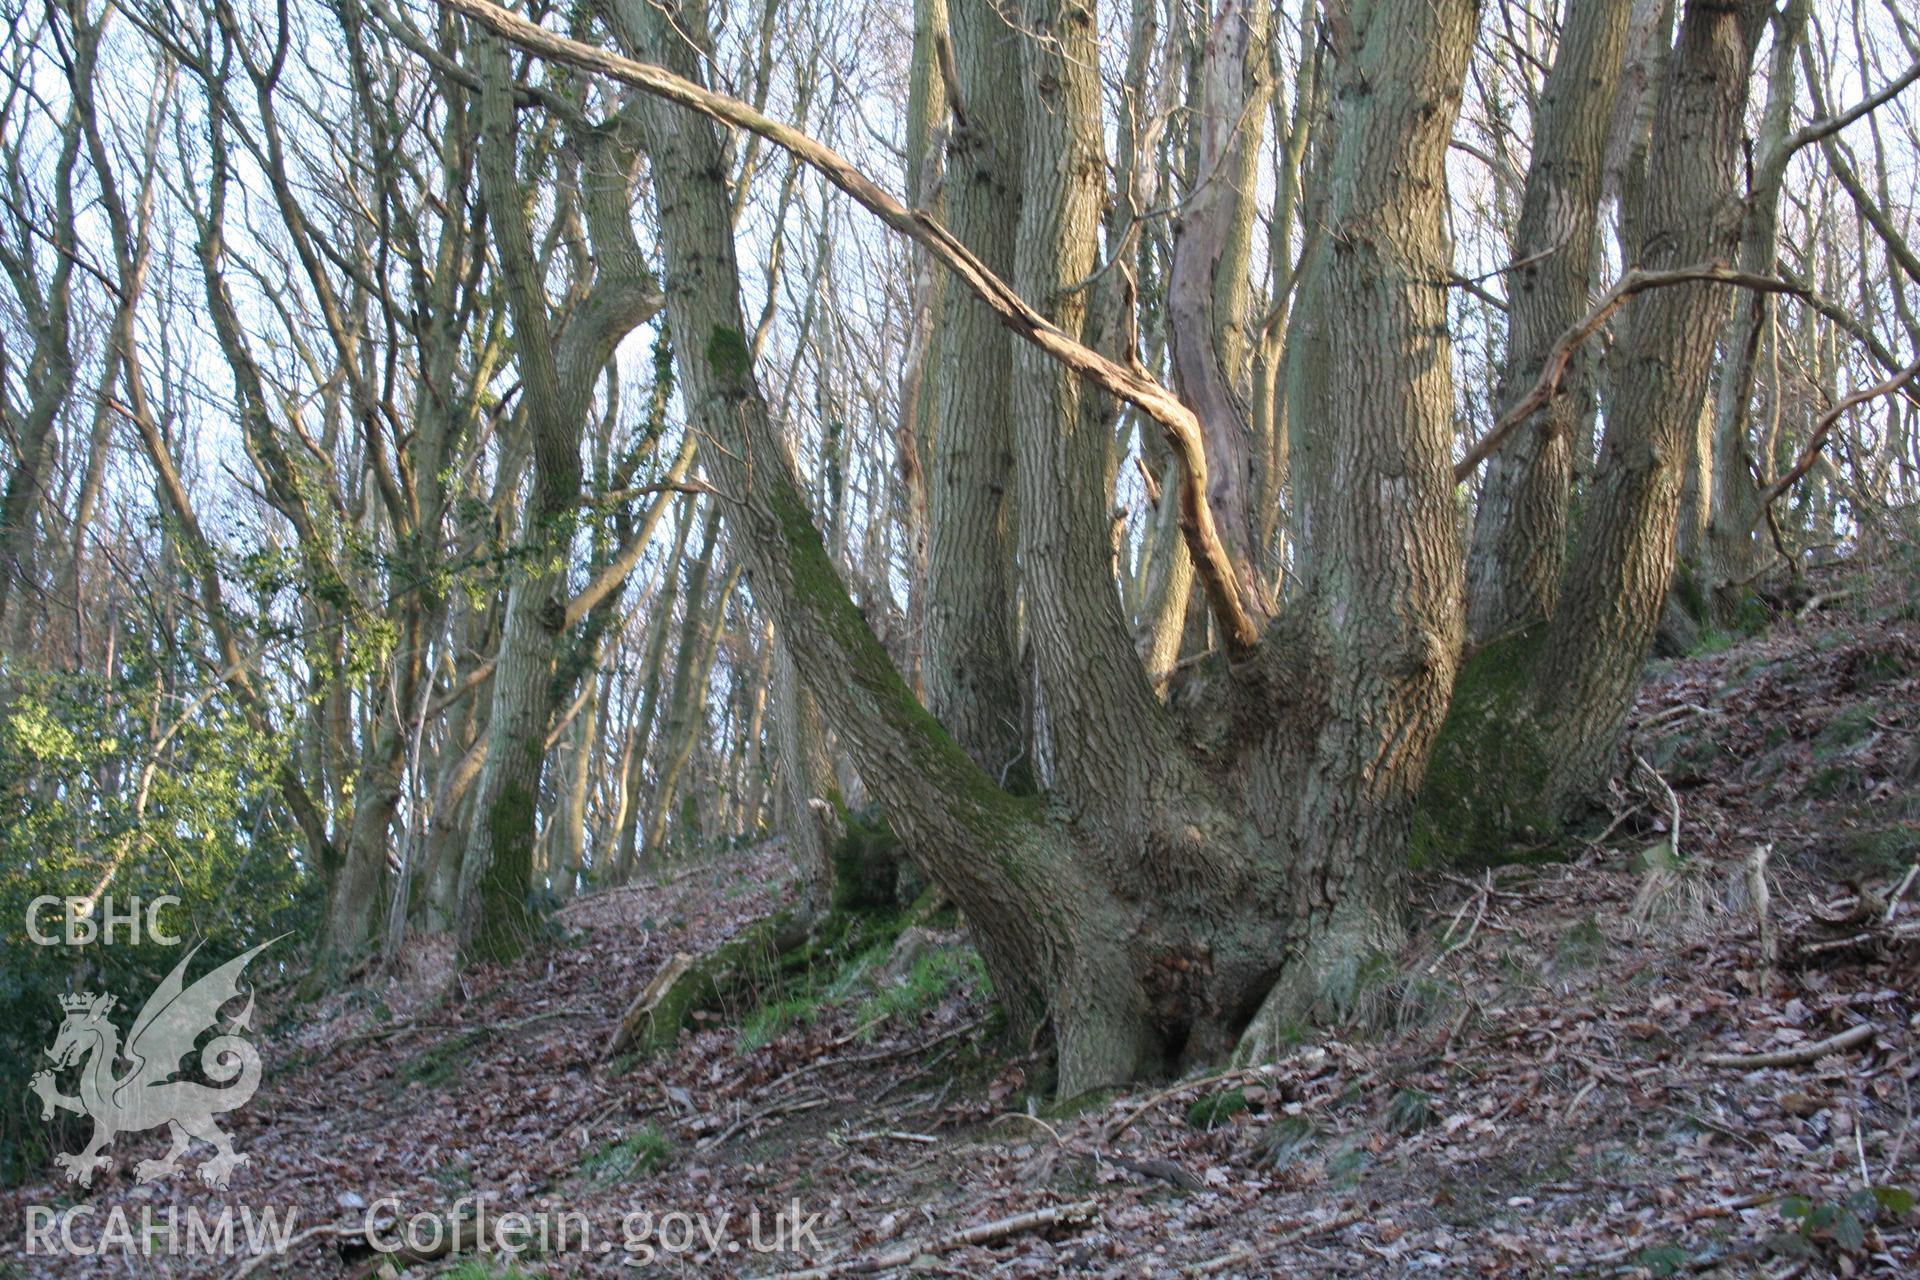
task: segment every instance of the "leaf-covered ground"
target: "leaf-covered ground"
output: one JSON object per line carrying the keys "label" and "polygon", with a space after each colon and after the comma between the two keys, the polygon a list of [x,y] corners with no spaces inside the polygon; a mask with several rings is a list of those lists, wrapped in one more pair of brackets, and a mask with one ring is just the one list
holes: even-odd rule
{"label": "leaf-covered ground", "polygon": [[[1656,665],[1641,696],[1614,805],[1577,838],[1516,865],[1422,873],[1415,943],[1366,979],[1351,1028],[1302,1043],[1279,1064],[1051,1109],[1034,1092],[1041,1064],[1000,1038],[958,936],[917,930],[914,950],[775,1010],[723,1010],[669,1056],[602,1058],[625,1004],[674,953],[702,953],[774,908],[786,891],[784,857],[773,846],[569,906],[554,919],[554,936],[514,968],[449,977],[444,955],[418,954],[404,977],[293,1012],[267,1042],[267,1083],[230,1126],[251,1163],[220,1193],[182,1174],[152,1188],[134,1185],[132,1167],[164,1145],[154,1134],[120,1139],[78,1238],[96,1238],[111,1213],[244,1205],[296,1213],[288,1247],[259,1257],[26,1256],[21,1241],[29,1207],[78,1203],[53,1177],[0,1200],[0,1275],[373,1276],[904,1274],[908,1275],[1917,1275],[1920,893],[1908,870],[1920,859],[1920,620],[1897,588],[1856,592],[1717,653]],[[368,1248],[366,1223],[390,1246],[415,1216],[469,1225],[477,1202],[490,1249],[504,1212],[540,1213],[590,1233],[585,1250],[390,1252]],[[1754,909],[1755,850],[1764,847],[1768,931]],[[1767,1052],[1806,1059],[1770,1068],[1727,1059]]]}

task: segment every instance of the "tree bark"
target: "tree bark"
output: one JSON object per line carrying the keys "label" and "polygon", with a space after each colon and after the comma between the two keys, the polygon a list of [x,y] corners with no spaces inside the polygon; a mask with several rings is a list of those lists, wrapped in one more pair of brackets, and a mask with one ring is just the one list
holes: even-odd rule
{"label": "tree bark", "polygon": [[[946,299],[937,371],[937,411],[929,486],[925,675],[929,707],[976,762],[992,776],[1031,775],[1025,757],[1026,722],[1016,661],[1017,597],[1012,559],[1013,513],[1011,366],[1013,342],[991,309],[976,297],[956,292]],[[952,0],[950,8],[954,106],[944,201],[950,231],[996,273],[1011,277],[1020,214],[1023,140],[1018,65],[1006,52],[1019,38],[994,0]]]}
{"label": "tree bark", "polygon": [[[1618,0],[1570,0],[1556,56],[1537,106],[1531,159],[1508,279],[1510,330],[1497,403],[1507,406],[1534,385],[1554,344],[1587,310],[1607,139],[1630,26],[1630,6]],[[1482,483],[1468,562],[1469,635],[1476,644],[1552,615],[1565,566],[1574,445],[1585,399],[1592,395],[1589,355],[1581,352],[1562,392],[1492,455]]]}
{"label": "tree bark", "polygon": [[[1703,283],[1646,291],[1630,302],[1616,350],[1606,438],[1561,607],[1550,624],[1540,656],[1541,708],[1545,744],[1544,809],[1561,814],[1598,784],[1607,771],[1617,734],[1650,647],[1673,572],[1676,524],[1688,438],[1701,410],[1727,305],[1726,286]],[[1732,256],[1742,217],[1738,156],[1752,60],[1770,9],[1764,0],[1692,0],[1686,11],[1657,114],[1636,264],[1651,271]]]}
{"label": "tree bark", "polygon": [[520,951],[531,930],[525,901],[531,879],[545,740],[552,711],[552,663],[567,622],[567,565],[582,484],[581,437],[593,389],[619,339],[659,311],[661,296],[634,237],[628,206],[635,154],[630,107],[602,129],[578,140],[583,150],[581,200],[594,251],[591,277],[558,338],[528,228],[527,198],[517,176],[512,84],[505,48],[494,37],[480,37],[473,46],[482,77],[480,174],[496,231],[496,248],[516,336],[515,355],[525,388],[522,412],[532,441],[533,477],[524,530],[526,552],[509,591],[488,727],[489,747],[473,801],[471,831],[460,874],[458,936],[463,953],[480,958],[503,959]]}

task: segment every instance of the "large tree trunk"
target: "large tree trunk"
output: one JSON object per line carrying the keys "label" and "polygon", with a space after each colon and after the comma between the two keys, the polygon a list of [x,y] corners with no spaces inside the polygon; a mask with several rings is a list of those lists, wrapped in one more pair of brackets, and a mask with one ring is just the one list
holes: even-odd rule
{"label": "large tree trunk", "polygon": [[[1441,168],[1473,27],[1470,2],[1388,4],[1370,27],[1356,74],[1386,88],[1355,102],[1339,162],[1338,224],[1351,259],[1330,266],[1320,299],[1338,340],[1366,351],[1365,378],[1327,380],[1339,492],[1327,493],[1326,598],[1286,640],[1307,640],[1320,660],[1283,641],[1253,678],[1256,749],[1212,778],[1196,766],[1133,656],[1113,585],[1108,545],[1110,444],[1071,376],[1024,344],[1013,355],[1020,550],[1035,672],[1038,761],[1051,798],[1044,808],[1008,798],[917,706],[838,583],[758,392],[740,335],[737,284],[711,127],[662,103],[647,109],[660,209],[673,331],[709,338],[684,361],[687,398],[724,446],[706,459],[717,486],[742,498],[728,512],[760,598],[767,599],[822,709],[914,851],[968,915],[997,984],[1018,1020],[1050,1016],[1060,1052],[1061,1089],[1070,1092],[1228,1048],[1296,947],[1309,971],[1274,1008],[1276,1022],[1302,992],[1350,986],[1361,954],[1395,935],[1390,889],[1411,798],[1444,701],[1460,627],[1450,467],[1451,398],[1440,279],[1448,261]],[[1015,275],[1062,333],[1075,334],[1087,309],[1086,291],[1061,289],[1092,270],[1101,173],[1092,12],[1079,4],[1030,4],[1018,11],[1026,113],[1024,198]],[[654,7],[632,0],[617,7],[624,39],[689,74],[698,71]],[[1337,675],[1342,698],[1323,705],[1300,679],[1317,667]],[[1302,701],[1259,711],[1276,688]]]}
{"label": "large tree trunk", "polygon": [[[1204,504],[1191,496],[1191,542],[1217,616],[1237,633],[1225,705],[1191,742],[1133,659],[1113,580],[1110,537],[1111,439],[1103,415],[1050,352],[1159,413],[1188,462],[1193,438],[1148,385],[1118,378],[1081,344],[1094,256],[1102,171],[1094,13],[1072,0],[1031,0],[1011,13],[1023,66],[1023,199],[1014,271],[1027,311],[975,262],[941,247],[974,291],[1001,301],[1005,322],[1027,338],[1012,357],[1016,502],[1041,801],[1010,797],[920,708],[848,596],[806,507],[791,457],[770,422],[741,324],[739,283],[718,139],[711,125],[650,94],[642,107],[655,174],[670,313],[695,426],[720,442],[704,462],[722,492],[737,545],[828,722],[929,873],[964,909],[1017,1026],[1048,1018],[1059,1050],[1060,1086],[1067,1093],[1224,1050],[1243,1029],[1247,1053],[1267,1052],[1293,1018],[1348,1006],[1376,952],[1401,936],[1397,890],[1412,807],[1447,706],[1465,626],[1451,449],[1454,405],[1445,298],[1450,264],[1444,164],[1478,12],[1472,0],[1381,0],[1338,25],[1343,57],[1326,160],[1325,235],[1307,279],[1316,339],[1302,352],[1298,402],[1316,423],[1317,465],[1298,483],[1314,514],[1302,599],[1254,645]],[[608,0],[621,42],[668,64],[678,85],[520,29],[518,37],[737,121],[742,115],[683,85],[703,72],[673,12],[646,0]],[[1626,476],[1602,483],[1603,530],[1580,564],[1589,576],[1613,572],[1613,546],[1672,545],[1672,488],[1663,525]],[[1676,169],[1725,140],[1719,110],[1694,109],[1709,128],[1686,128],[1694,96],[1674,91],[1668,113],[1688,141],[1657,147],[1650,226],[1670,227]],[[1695,86],[1741,82],[1745,68],[1711,29],[1681,61]],[[890,222],[940,248],[943,235],[848,177],[839,160],[784,134]],[[1647,324],[1643,378],[1659,333],[1695,362],[1693,312],[1681,306]],[[1625,398],[1644,433],[1675,398],[1665,378],[1660,393]],[[1713,28],[1724,9],[1700,5],[1689,27]],[[1597,630],[1583,644],[1618,647],[1633,638]],[[1570,603],[1587,609],[1592,586],[1576,575]],[[1612,673],[1609,655],[1575,660]],[[1202,489],[1204,459],[1185,476]]]}
{"label": "large tree trunk", "polygon": [[1474,3],[1376,4],[1336,88],[1327,241],[1302,307],[1319,316],[1321,352],[1336,352],[1341,367],[1310,373],[1312,420],[1321,425],[1323,457],[1309,476],[1316,542],[1300,625],[1307,664],[1303,667],[1269,634],[1270,682],[1294,702],[1255,760],[1251,806],[1264,839],[1281,841],[1287,881],[1284,952],[1292,957],[1243,1040],[1242,1053],[1263,1057],[1300,1018],[1350,1002],[1367,957],[1398,942],[1402,917],[1393,893],[1403,869],[1408,822],[1450,694],[1463,628],[1452,476],[1453,392],[1445,288],[1453,252],[1447,229],[1444,163],[1475,25]]}

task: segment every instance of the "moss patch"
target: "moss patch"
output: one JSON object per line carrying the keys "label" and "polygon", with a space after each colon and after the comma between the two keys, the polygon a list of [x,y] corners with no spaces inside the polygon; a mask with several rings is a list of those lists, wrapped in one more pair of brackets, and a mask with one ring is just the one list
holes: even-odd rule
{"label": "moss patch", "polygon": [[491,857],[482,877],[480,892],[481,917],[473,939],[465,951],[469,961],[508,961],[521,953],[533,935],[536,923],[528,903],[535,829],[536,800],[529,789],[517,783],[505,784],[487,817],[492,848]]}
{"label": "moss patch", "polygon": [[670,1163],[673,1153],[672,1141],[650,1126],[645,1126],[598,1148],[584,1156],[576,1169],[580,1176],[597,1186],[607,1186],[652,1173]]}
{"label": "moss patch", "polygon": [[1546,742],[1533,717],[1530,697],[1535,660],[1546,631],[1542,626],[1498,640],[1471,657],[1458,674],[1450,706],[1434,750],[1415,815],[1410,851],[1415,867],[1446,865],[1476,867],[1511,861],[1510,848],[1516,841],[1535,840],[1558,825],[1545,805],[1550,769]]}

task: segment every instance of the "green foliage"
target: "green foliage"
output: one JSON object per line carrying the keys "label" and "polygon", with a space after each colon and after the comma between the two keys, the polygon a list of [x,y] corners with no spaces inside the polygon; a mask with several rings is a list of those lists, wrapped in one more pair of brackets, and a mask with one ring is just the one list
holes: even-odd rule
{"label": "green foliage", "polygon": [[[124,929],[81,945],[37,945],[26,933],[29,904],[38,897],[86,897],[102,884],[114,911],[169,894],[181,901],[159,915],[162,932],[205,947],[204,959],[225,958],[282,933],[309,935],[320,906],[314,879],[302,864],[298,838],[275,802],[275,773],[287,749],[285,742],[259,732],[222,696],[200,701],[205,673],[189,666],[166,644],[149,645],[130,628],[112,676],[14,671],[0,663],[0,1098],[0,1183],[11,1182],[43,1167],[52,1149],[71,1148],[86,1123],[66,1113],[43,1123],[37,1105],[23,1102],[28,1078],[60,1022],[59,996],[84,990],[115,993],[129,1018],[184,953],[141,930],[137,941]],[[292,940],[263,954],[248,973],[253,982],[270,982],[299,964],[299,953]],[[41,933],[61,932],[63,908],[45,905],[37,914]]]}
{"label": "green foliage", "polygon": [[511,1264],[497,1262],[487,1259],[477,1258],[463,1262],[443,1274],[443,1280],[534,1280],[533,1274]]}
{"label": "green foliage", "polygon": [[1690,1262],[1690,1256],[1685,1248],[1674,1244],[1649,1245],[1634,1256],[1634,1262],[1655,1277],[1675,1275]]}
{"label": "green foliage", "polygon": [[580,1175],[596,1186],[607,1186],[652,1173],[665,1166],[673,1157],[673,1142],[651,1126],[644,1126],[619,1139],[598,1148],[585,1156],[578,1167]]}
{"label": "green foliage", "polygon": [[811,1025],[823,1010],[823,1003],[817,993],[810,991],[760,1004],[742,1021],[738,1046],[744,1050],[758,1049],[771,1042],[790,1027]]}
{"label": "green foliage", "polygon": [[1558,969],[1591,968],[1605,959],[1609,946],[1608,940],[1593,918],[1589,917],[1568,929],[1560,938],[1555,948],[1555,964]]}
{"label": "green foliage", "polygon": [[1847,1255],[1860,1255],[1866,1248],[1866,1228],[1878,1220],[1904,1217],[1914,1212],[1915,1195],[1905,1187],[1881,1186],[1856,1191],[1836,1202],[1796,1195],[1784,1197],[1779,1203],[1779,1214],[1790,1227],[1771,1241],[1776,1252],[1804,1256],[1811,1256],[1821,1245]]}
{"label": "green foliage", "polygon": [[1747,633],[1709,628],[1702,632],[1697,643],[1690,647],[1687,657],[1701,657],[1712,656],[1727,652],[1741,644],[1747,637]]}
{"label": "green foliage", "polygon": [[909,1021],[934,1008],[951,993],[963,988],[980,997],[988,995],[990,985],[984,963],[971,947],[937,947],[921,952],[903,980],[883,986],[860,1006],[856,1019],[862,1026],[887,1021]]}
{"label": "green foliage", "polygon": [[1386,1119],[1387,1130],[1397,1134],[1410,1135],[1428,1127],[1438,1119],[1433,1109],[1430,1096],[1421,1090],[1407,1088],[1397,1091],[1389,1104]]}
{"label": "green foliage", "polygon": [[[1826,852],[1840,865],[1835,869],[1898,874],[1920,859],[1920,823],[1897,822],[1887,826],[1842,830],[1831,837]],[[1867,816],[1878,816],[1871,809]]]}
{"label": "green foliage", "polygon": [[1222,1093],[1202,1096],[1189,1105],[1187,1117],[1188,1124],[1195,1129],[1213,1129],[1251,1108],[1243,1088],[1235,1088]]}

